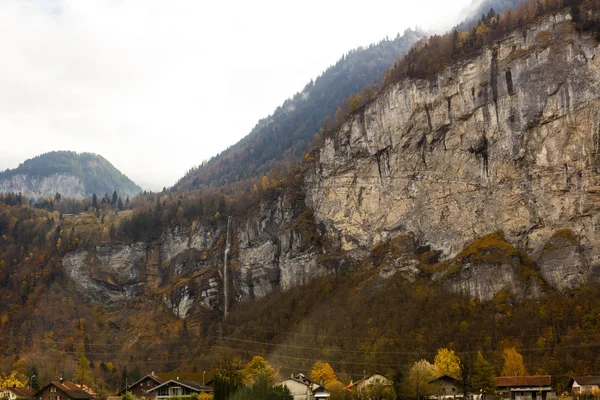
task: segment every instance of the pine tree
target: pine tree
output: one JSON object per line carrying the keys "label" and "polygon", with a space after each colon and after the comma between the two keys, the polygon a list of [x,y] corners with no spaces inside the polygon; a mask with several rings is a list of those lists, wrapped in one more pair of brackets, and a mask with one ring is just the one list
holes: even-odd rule
{"label": "pine tree", "polygon": [[484,358],[481,352],[478,352],[477,356],[473,364],[473,369],[472,386],[475,393],[493,394],[494,390],[494,369],[492,365]]}

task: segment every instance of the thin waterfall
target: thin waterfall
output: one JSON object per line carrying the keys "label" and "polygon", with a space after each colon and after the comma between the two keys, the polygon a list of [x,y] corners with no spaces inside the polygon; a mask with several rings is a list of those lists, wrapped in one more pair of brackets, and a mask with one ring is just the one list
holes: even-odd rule
{"label": "thin waterfall", "polygon": [[224,320],[227,316],[228,310],[228,290],[227,267],[227,262],[228,254],[230,250],[231,243],[230,242],[230,232],[232,217],[229,215],[227,224],[226,243],[224,255],[224,271],[223,275],[224,285]]}

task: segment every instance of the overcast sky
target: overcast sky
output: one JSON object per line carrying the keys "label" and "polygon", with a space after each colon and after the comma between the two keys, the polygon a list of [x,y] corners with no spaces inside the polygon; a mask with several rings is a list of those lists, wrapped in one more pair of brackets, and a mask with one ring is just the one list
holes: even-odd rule
{"label": "overcast sky", "polygon": [[292,1],[103,0],[0,0],[0,170],[17,167],[25,159],[53,150],[87,151],[101,154],[145,189],[159,189],[173,185],[189,168],[218,153],[248,134],[258,120],[269,115],[287,98],[292,96],[349,50],[390,37],[416,25],[427,29],[446,28],[457,22],[460,13],[472,0],[446,0]]}

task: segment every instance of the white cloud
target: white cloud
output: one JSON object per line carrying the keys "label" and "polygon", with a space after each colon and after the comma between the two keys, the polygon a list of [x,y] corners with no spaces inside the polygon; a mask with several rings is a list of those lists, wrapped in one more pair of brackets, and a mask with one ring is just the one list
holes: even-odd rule
{"label": "white cloud", "polygon": [[3,145],[0,151],[0,169],[12,168],[25,159],[50,150],[92,151],[103,155],[130,177],[153,189],[172,185],[186,170],[226,148],[248,133],[258,120],[265,117],[350,49],[393,36],[410,26],[432,27],[456,19],[456,15],[469,1],[424,0],[420,1],[327,2],[311,0],[293,3],[267,0],[257,1],[202,2],[191,0],[0,0],[0,133]]}

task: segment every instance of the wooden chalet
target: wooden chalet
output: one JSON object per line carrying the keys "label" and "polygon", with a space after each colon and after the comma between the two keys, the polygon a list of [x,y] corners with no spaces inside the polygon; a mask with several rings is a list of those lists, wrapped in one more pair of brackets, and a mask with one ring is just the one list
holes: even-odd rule
{"label": "wooden chalet", "polygon": [[126,392],[130,392],[135,396],[140,399],[145,398],[154,398],[156,393],[150,390],[158,386],[164,382],[157,376],[153,373],[143,377],[136,382],[132,384],[121,390],[118,394],[119,396],[123,396]]}
{"label": "wooden chalet", "polygon": [[456,379],[446,374],[445,374],[427,383],[429,383],[433,387],[433,391],[434,395],[430,397],[437,399],[446,399],[459,397],[461,398],[463,397],[463,393],[460,389],[459,381]]}
{"label": "wooden chalet", "polygon": [[34,400],[95,400],[95,395],[86,385],[79,385],[72,382],[62,381],[55,381],[45,386],[33,396]]}

